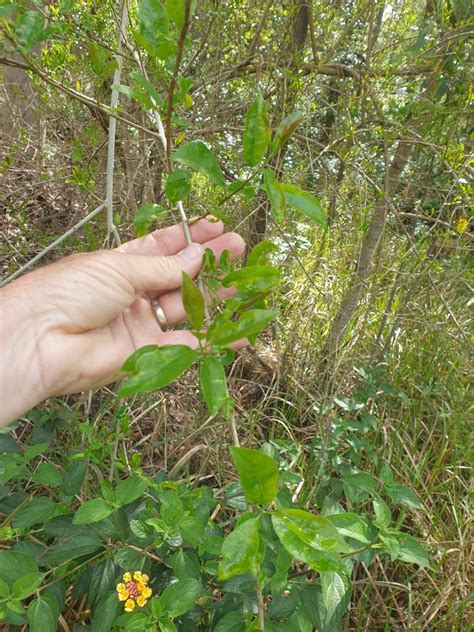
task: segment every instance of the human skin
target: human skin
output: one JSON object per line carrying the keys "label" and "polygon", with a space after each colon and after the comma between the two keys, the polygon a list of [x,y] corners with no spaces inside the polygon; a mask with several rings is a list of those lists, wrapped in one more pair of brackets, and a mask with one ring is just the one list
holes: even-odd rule
{"label": "human skin", "polygon": [[209,247],[218,257],[223,250],[229,250],[233,259],[244,252],[244,241],[236,233],[224,233],[223,223],[204,219],[191,226],[193,245],[187,247],[182,227],[178,224],[124,244],[116,249],[73,255],[29,273],[0,290],[0,426],[6,425],[48,397],[83,392],[115,380],[125,360],[137,349],[148,344],[183,344],[196,347],[196,338],[187,330],[165,331],[161,329],[151,308],[150,299],[157,297],[170,326],[186,320],[180,290],[183,270],[194,278],[201,268],[204,249]]}

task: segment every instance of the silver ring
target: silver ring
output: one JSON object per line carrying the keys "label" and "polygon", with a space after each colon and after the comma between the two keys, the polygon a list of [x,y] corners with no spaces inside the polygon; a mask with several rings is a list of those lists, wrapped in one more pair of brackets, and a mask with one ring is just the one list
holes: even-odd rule
{"label": "silver ring", "polygon": [[151,303],[152,310],[159,325],[161,329],[165,330],[169,328],[169,324],[167,320],[163,310],[158,300],[154,298]]}

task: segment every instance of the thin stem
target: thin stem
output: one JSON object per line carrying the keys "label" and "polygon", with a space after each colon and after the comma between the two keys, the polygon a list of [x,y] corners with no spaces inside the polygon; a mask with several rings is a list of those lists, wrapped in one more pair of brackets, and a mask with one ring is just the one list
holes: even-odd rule
{"label": "thin stem", "polygon": [[30,260],[13,273],[0,282],[0,288],[19,276],[52,250],[58,245],[97,215],[105,206],[105,202],[102,203],[62,235],[46,247]]}
{"label": "thin stem", "polygon": [[[114,174],[115,154],[116,132],[116,126],[117,122],[115,117],[111,116],[109,118],[108,143],[107,165],[106,186],[106,196],[105,203],[107,211],[107,225],[108,235],[112,234],[116,245],[119,246],[121,242],[119,235],[114,223],[113,212],[113,196]],[[123,34],[127,27],[128,21],[128,5],[127,0],[122,0],[121,11],[121,16],[119,22],[117,37],[117,52],[115,56],[116,65],[113,77],[113,83],[110,106],[111,110],[115,110],[118,104],[119,94],[115,86],[120,85],[123,62],[122,52],[123,48]]]}
{"label": "thin stem", "polygon": [[173,73],[168,90],[167,108],[166,125],[165,123],[167,144],[166,145],[166,154],[168,167],[168,171],[171,173],[172,169],[171,150],[172,146],[171,131],[173,108],[173,101],[179,70],[183,56],[185,39],[189,28],[190,16],[190,10],[191,0],[185,0],[185,12],[183,24],[178,43],[178,48]]}

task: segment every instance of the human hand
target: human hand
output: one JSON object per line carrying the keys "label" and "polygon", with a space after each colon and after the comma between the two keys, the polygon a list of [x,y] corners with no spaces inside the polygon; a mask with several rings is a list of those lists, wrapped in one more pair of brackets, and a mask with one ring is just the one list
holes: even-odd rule
{"label": "human hand", "polygon": [[201,267],[204,248],[211,248],[217,257],[226,248],[234,258],[244,253],[244,242],[236,233],[224,233],[223,223],[201,220],[190,228],[194,245],[187,248],[181,224],[175,225],[129,242],[114,250],[73,255],[28,274],[3,289],[0,295],[3,304],[1,328],[2,334],[2,380],[2,420],[6,423],[49,396],[80,392],[112,381],[125,360],[137,349],[147,344],[185,344],[195,347],[196,341],[189,331],[162,331],[150,306],[150,298],[158,297],[168,324],[174,325],[185,320],[180,288],[183,270],[195,277]]}

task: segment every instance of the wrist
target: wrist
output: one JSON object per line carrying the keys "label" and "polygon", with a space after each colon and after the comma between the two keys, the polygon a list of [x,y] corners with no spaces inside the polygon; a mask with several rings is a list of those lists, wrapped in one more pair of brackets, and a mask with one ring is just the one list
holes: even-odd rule
{"label": "wrist", "polygon": [[38,343],[41,336],[41,319],[37,311],[34,298],[28,291],[28,285],[22,279],[0,290],[0,427],[10,423],[42,401],[48,396],[44,384],[38,351]]}

